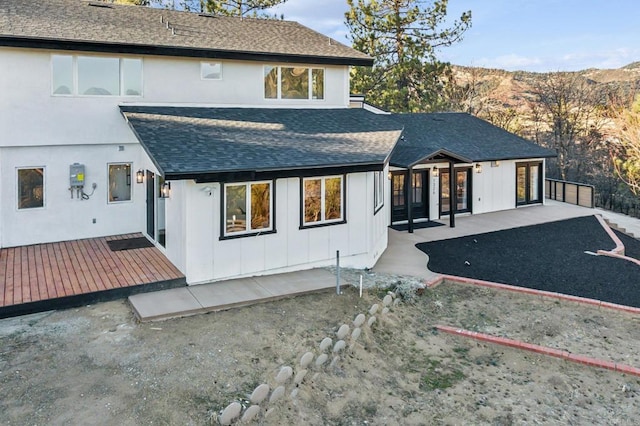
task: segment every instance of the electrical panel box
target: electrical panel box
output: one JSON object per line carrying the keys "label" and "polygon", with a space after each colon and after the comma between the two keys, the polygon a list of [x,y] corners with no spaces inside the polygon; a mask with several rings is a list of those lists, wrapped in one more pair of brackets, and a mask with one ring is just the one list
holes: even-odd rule
{"label": "electrical panel box", "polygon": [[85,166],[79,163],[75,163],[70,166],[70,184],[71,188],[83,188],[85,180]]}

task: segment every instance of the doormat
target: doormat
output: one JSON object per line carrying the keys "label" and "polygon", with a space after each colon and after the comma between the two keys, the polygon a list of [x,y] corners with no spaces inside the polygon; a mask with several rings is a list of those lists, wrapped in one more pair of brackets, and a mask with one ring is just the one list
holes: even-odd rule
{"label": "doormat", "polygon": [[112,240],[106,241],[111,251],[118,251],[134,249],[154,247],[153,243],[150,242],[147,238],[143,237],[135,237],[137,238],[132,238],[117,240]]}
{"label": "doormat", "polygon": [[[418,222],[413,224],[413,228],[416,229],[421,229],[442,226],[445,224],[433,221],[427,221],[425,222]],[[398,231],[408,231],[408,223],[403,223],[405,224],[401,224],[391,225],[390,228],[395,230]]]}

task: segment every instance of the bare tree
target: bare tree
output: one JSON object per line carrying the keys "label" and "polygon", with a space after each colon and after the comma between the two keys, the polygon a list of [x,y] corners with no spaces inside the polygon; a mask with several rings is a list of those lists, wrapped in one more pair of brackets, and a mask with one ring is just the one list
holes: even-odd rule
{"label": "bare tree", "polygon": [[557,151],[557,158],[550,162],[550,175],[566,180],[583,180],[589,177],[598,161],[598,157],[608,156],[602,133],[602,129],[605,121],[603,112],[606,106],[606,96],[596,85],[576,73],[558,72],[549,74],[547,79],[535,83],[533,91],[535,101],[531,110],[534,118],[539,120],[535,126],[535,139],[542,145]]}

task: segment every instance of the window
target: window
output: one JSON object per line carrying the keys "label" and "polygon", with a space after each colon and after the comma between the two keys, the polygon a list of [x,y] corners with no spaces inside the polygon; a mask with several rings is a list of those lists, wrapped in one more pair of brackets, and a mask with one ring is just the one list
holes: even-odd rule
{"label": "window", "polygon": [[204,79],[218,80],[222,79],[222,64],[218,62],[208,63],[203,62],[201,65],[201,78]]}
{"label": "window", "polygon": [[52,95],[117,96],[142,96],[142,60],[133,58],[123,58],[88,56],[52,55]]}
{"label": "window", "polygon": [[108,167],[108,177],[109,181],[108,196],[108,201],[111,202],[131,201],[131,164],[110,164]]}
{"label": "window", "polygon": [[374,214],[378,212],[382,208],[384,204],[384,178],[383,171],[375,171],[374,174]]}
{"label": "window", "polygon": [[303,202],[302,211],[302,220],[303,226],[311,226],[320,224],[335,223],[344,223],[344,197],[343,176],[330,176],[332,177],[310,178],[305,178],[302,182],[302,196]]}
{"label": "window", "polygon": [[44,168],[40,167],[41,168],[26,168],[17,170],[18,194],[18,209],[40,208],[44,207]]}
{"label": "window", "polygon": [[266,99],[307,99],[320,100],[324,99],[324,69],[303,67],[288,67],[264,66],[264,95]]}
{"label": "window", "polygon": [[272,182],[268,181],[264,182],[257,182],[234,184],[228,184],[224,186],[224,236],[260,233],[273,230],[273,205]]}

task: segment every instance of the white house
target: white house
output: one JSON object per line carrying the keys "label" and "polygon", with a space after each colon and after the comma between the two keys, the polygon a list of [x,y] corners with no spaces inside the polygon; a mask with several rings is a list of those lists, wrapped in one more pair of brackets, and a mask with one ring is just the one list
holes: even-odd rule
{"label": "white house", "polygon": [[[333,264],[338,250],[343,266],[372,267],[387,246],[387,228],[392,222],[446,216],[447,194],[457,198],[454,209],[475,213],[516,207],[519,203],[541,202],[543,159],[554,154],[467,115],[380,115],[363,108],[349,108],[349,68],[356,65],[371,66],[373,59],[294,22],[229,17],[75,0],[50,0],[36,4],[19,0],[0,0],[0,219],[0,248],[139,232],[154,242],[192,283],[304,269]],[[456,172],[456,192],[448,188],[445,166]],[[483,173],[471,174],[479,164]],[[442,135],[434,142],[429,133]]]}

